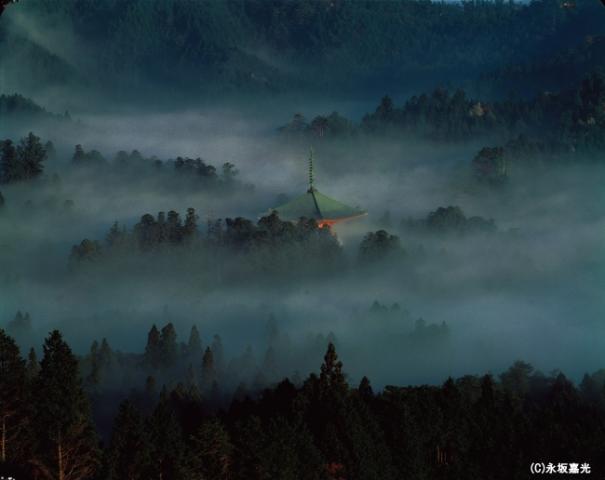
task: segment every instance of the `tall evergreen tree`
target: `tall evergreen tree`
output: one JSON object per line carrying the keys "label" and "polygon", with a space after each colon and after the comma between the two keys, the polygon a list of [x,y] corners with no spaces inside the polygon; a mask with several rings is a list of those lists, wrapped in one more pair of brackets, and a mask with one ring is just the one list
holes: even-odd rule
{"label": "tall evergreen tree", "polygon": [[171,367],[175,364],[178,355],[177,336],[176,331],[172,323],[169,323],[162,328],[159,342],[161,365],[165,367]]}
{"label": "tall evergreen tree", "polygon": [[28,410],[27,405],[28,399],[26,391],[26,376],[25,361],[21,358],[19,349],[13,339],[0,328],[0,463],[19,461],[24,446],[25,436],[24,431],[27,421],[26,414]]}
{"label": "tall evergreen tree", "polygon": [[26,368],[26,372],[27,378],[29,382],[33,382],[36,378],[38,374],[40,369],[40,365],[38,361],[37,356],[35,349],[31,347],[28,354],[28,358]]}
{"label": "tall evergreen tree", "polygon": [[147,344],[145,348],[144,358],[144,362],[148,367],[155,368],[159,368],[161,360],[160,341],[160,333],[154,323],[148,334]]}
{"label": "tall evergreen tree", "polygon": [[108,480],[146,480],[150,478],[150,470],[152,461],[150,445],[142,416],[129,400],[121,403],[113,428],[111,440],[106,456]]}
{"label": "tall evergreen tree", "polygon": [[185,447],[182,435],[182,431],[165,389],[164,388],[160,396],[160,400],[149,420],[149,427],[152,455],[153,460],[151,465],[149,478],[156,478],[162,480],[184,480],[184,459]]}
{"label": "tall evergreen tree", "polygon": [[199,217],[196,214],[194,208],[188,208],[183,229],[183,236],[186,238],[192,238],[196,234],[197,230],[197,221]]}
{"label": "tall evergreen tree", "polygon": [[41,364],[41,369],[34,386],[36,409],[35,426],[40,445],[35,462],[37,467],[49,478],[60,480],[83,480],[93,477],[99,464],[99,453],[98,442],[90,416],[88,401],[82,388],[78,370],[78,362],[58,330],[51,332],[44,344],[44,354]]}
{"label": "tall evergreen tree", "polygon": [[214,418],[204,422],[190,440],[189,454],[187,460],[187,473],[192,478],[220,480],[230,480],[233,476],[232,468],[233,458],[233,446],[227,431],[218,419]]}
{"label": "tall evergreen tree", "polygon": [[98,353],[99,366],[106,371],[112,368],[114,360],[114,353],[111,348],[106,338],[103,338],[100,345]]}
{"label": "tall evergreen tree", "polygon": [[321,388],[325,391],[330,390],[334,392],[346,392],[348,386],[346,382],[345,377],[342,371],[342,363],[337,356],[334,344],[330,342],[324,357],[324,361],[321,367],[321,371],[319,379]]}
{"label": "tall evergreen tree", "polygon": [[202,347],[201,338],[197,328],[194,324],[191,329],[187,346],[187,352],[190,360],[198,360],[202,353]]}
{"label": "tall evergreen tree", "polygon": [[17,151],[12,141],[10,140],[6,140],[0,143],[0,181],[3,183],[9,183],[23,179],[23,172],[21,168],[21,164],[18,159],[17,155]]}
{"label": "tall evergreen tree", "polygon": [[209,346],[207,347],[204,353],[202,361],[202,388],[205,392],[209,390],[215,381],[216,379],[216,373],[214,364],[213,353]]}
{"label": "tall evergreen tree", "polygon": [[23,171],[23,179],[32,179],[39,176],[43,171],[44,167],[43,163],[47,155],[43,145],[40,141],[40,138],[30,132],[27,137],[21,140],[17,148],[17,156]]}

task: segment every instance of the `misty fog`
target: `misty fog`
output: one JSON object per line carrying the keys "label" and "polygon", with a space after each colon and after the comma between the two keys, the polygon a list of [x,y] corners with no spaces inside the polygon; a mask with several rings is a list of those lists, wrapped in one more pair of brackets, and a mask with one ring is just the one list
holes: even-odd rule
{"label": "misty fog", "polygon": [[[58,155],[47,162],[45,177],[33,185],[15,184],[1,189],[7,203],[0,220],[0,259],[2,267],[0,317],[7,323],[18,309],[32,314],[35,346],[51,328],[59,327],[79,352],[85,353],[92,340],[107,336],[112,347],[123,351],[142,351],[149,326],[173,321],[182,341],[195,323],[207,343],[216,332],[222,336],[227,355],[237,356],[250,344],[260,361],[267,346],[264,334],[269,316],[273,314],[280,330],[300,349],[309,335],[334,333],[348,374],[355,381],[368,374],[376,385],[439,382],[449,375],[502,370],[519,358],[546,372],[558,368],[576,378],[585,371],[598,368],[603,347],[601,286],[602,258],[600,245],[605,222],[601,191],[604,171],[599,165],[559,166],[547,170],[513,171],[510,188],[496,192],[473,185],[468,164],[478,145],[438,145],[425,141],[358,138],[345,141],[290,141],[277,135],[276,127],[286,122],[293,110],[289,104],[284,114],[259,106],[251,111],[203,109],[166,113],[71,114],[81,122],[56,134],[49,130],[30,128],[54,142]],[[334,227],[348,261],[341,271],[298,278],[295,271],[285,281],[228,283],[199,263],[173,258],[154,270],[133,268],[132,261],[70,268],[68,260],[71,247],[85,238],[102,240],[114,220],[131,228],[144,213],[195,208],[203,230],[206,219],[242,216],[255,220],[274,206],[280,193],[292,197],[305,192],[308,147],[315,148],[316,187],[326,194],[369,211],[367,217]],[[199,157],[216,166],[231,161],[239,170],[239,180],[253,188],[221,194],[200,190],[159,188],[146,173],[124,182],[98,174],[65,170],[76,143],[99,151],[109,159],[119,150],[139,150],[145,157],[172,158],[183,156]],[[466,214],[494,219],[498,231],[492,234],[428,235],[407,229],[403,219],[422,218],[440,206],[459,205]],[[364,233],[382,228],[400,237],[407,254],[405,260],[367,269],[356,267],[357,249]],[[418,317],[430,324],[447,323],[449,336],[438,341],[413,342],[408,339]],[[319,364],[322,352],[318,350],[315,357],[293,360],[284,374],[311,371]],[[373,301],[389,306],[397,302],[404,311],[384,318],[369,312]],[[73,208],[62,208],[64,200],[72,200]],[[50,180],[54,172],[60,176],[58,183]],[[153,253],[141,262],[154,262]]]}
{"label": "misty fog", "polygon": [[[482,136],[462,142],[434,142],[421,137],[357,136],[338,138],[289,138],[277,130],[299,112],[307,118],[336,111],[355,122],[373,110],[382,93],[382,83],[365,79],[364,90],[322,93],[320,88],[299,88],[305,68],[259,44],[243,52],[289,79],[298,88],[257,91],[199,86],[199,95],[167,82],[161,96],[142,73],[130,73],[140,91],[134,96],[117,77],[105,85],[99,69],[109,61],[87,43],[78,40],[82,34],[59,13],[43,15],[34,7],[8,9],[2,19],[4,36],[14,42],[26,39],[15,52],[5,42],[0,48],[0,93],[20,93],[64,117],[31,120],[0,117],[0,138],[17,140],[31,132],[53,143],[56,153],[45,162],[44,175],[32,182],[1,185],[5,204],[0,214],[0,325],[7,325],[19,310],[31,314],[34,331],[19,340],[23,349],[38,345],[51,328],[60,328],[77,352],[85,355],[92,341],[106,336],[113,348],[126,352],[141,352],[150,326],[172,322],[184,342],[193,323],[197,325],[206,344],[220,333],[228,357],[237,357],[250,345],[259,364],[267,348],[266,327],[271,315],[293,351],[305,352],[309,338],[334,334],[347,372],[353,382],[368,374],[376,385],[441,382],[448,376],[503,370],[519,358],[546,372],[559,368],[576,380],[586,371],[601,368],[605,343],[602,300],[605,209],[602,194],[605,168],[585,153],[582,164],[513,165],[508,186],[498,189],[475,183],[469,165],[476,152],[492,140]],[[309,148],[315,151],[315,184],[322,193],[367,211],[368,216],[333,227],[345,257],[338,271],[296,272],[259,280],[233,267],[235,259],[214,257],[208,252],[155,252],[75,266],[69,260],[71,249],[85,238],[102,242],[114,221],[131,230],[143,214],[196,209],[201,234],[210,220],[244,217],[255,222],[283,200],[306,192]],[[229,162],[238,170],[238,187],[224,191],[176,180],[169,173],[154,174],[152,162],[197,157],[218,168]],[[431,234],[410,227],[410,220],[421,220],[440,207],[459,206],[467,217],[494,219],[495,233]],[[77,143],[87,151],[98,150],[110,163],[119,151],[139,151],[150,167],[123,175],[109,170],[72,168],[72,156]],[[382,229],[399,237],[406,253],[403,258],[365,267],[358,262],[359,245],[366,233]],[[283,375],[306,374],[320,365],[322,349],[284,357]],[[417,81],[402,82],[390,90],[396,104],[444,82],[430,72]],[[429,325],[447,325],[445,338],[414,340],[416,321],[421,318]],[[475,85],[464,72],[456,72],[445,86]],[[51,77],[37,78],[46,63],[58,66]],[[375,302],[388,308],[395,304],[401,307],[380,315],[371,309]],[[216,264],[235,269],[230,278]],[[313,66],[309,75],[330,76]]]}

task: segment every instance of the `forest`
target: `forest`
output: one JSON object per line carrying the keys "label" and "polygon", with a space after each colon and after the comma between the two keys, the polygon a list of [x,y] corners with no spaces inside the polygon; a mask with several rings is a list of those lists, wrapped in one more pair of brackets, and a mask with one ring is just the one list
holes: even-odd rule
{"label": "forest", "polygon": [[[551,0],[529,2],[479,1],[449,2],[361,2],[348,0],[274,1],[232,0],[222,2],[171,0],[111,1],[74,0],[30,1],[7,13],[0,27],[2,62],[8,65],[8,77],[32,92],[43,86],[78,88],[85,85],[114,90],[130,97],[147,89],[166,96],[179,96],[179,92],[203,94],[252,91],[285,92],[298,89],[337,92],[343,88],[352,91],[400,86],[417,89],[430,78],[443,77],[466,82],[481,75],[482,83],[473,85],[491,93],[516,89],[528,94],[547,84],[549,90],[569,87],[597,66],[603,67],[600,5],[590,0],[578,0],[568,3]],[[28,36],[33,29],[50,39],[46,46]],[[29,73],[19,83],[16,75],[24,69]],[[19,63],[19,58],[28,58],[28,64]],[[66,48],[66,39],[74,42]]]}
{"label": "forest", "polygon": [[[546,376],[525,362],[517,362],[496,378],[490,374],[447,379],[441,386],[387,387],[376,393],[365,375],[357,385],[351,385],[333,342],[328,342],[320,368],[302,380],[285,378],[271,387],[248,390],[240,386],[231,399],[220,398],[220,338],[203,352],[198,331],[192,330],[189,343],[180,354],[171,323],[158,332],[154,325],[149,334],[145,353],[134,358],[114,353],[106,342],[93,345],[86,359],[76,357],[57,329],[44,340],[42,359],[38,361],[33,350],[25,361],[13,339],[0,329],[1,355],[2,473],[34,478],[97,478],[246,479],[281,478],[285,479],[412,478],[523,478],[531,462],[549,462],[557,473],[594,473],[603,467],[600,446],[605,439],[605,398],[603,370],[585,376],[578,387],[558,371]],[[141,371],[166,373],[182,354],[191,360],[188,379],[170,388],[159,386],[150,374],[143,389],[134,389],[119,405],[111,431],[102,438],[93,426],[91,407],[108,401],[95,389],[100,377],[116,362],[138,362]],[[90,375],[83,382],[77,365],[90,362]],[[268,362],[259,373],[268,375],[271,367]]]}

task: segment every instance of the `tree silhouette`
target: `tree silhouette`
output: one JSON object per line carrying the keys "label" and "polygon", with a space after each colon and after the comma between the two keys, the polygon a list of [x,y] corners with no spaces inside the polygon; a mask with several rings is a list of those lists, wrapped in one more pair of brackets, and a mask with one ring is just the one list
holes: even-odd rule
{"label": "tree silhouette", "polygon": [[36,459],[36,466],[49,477],[61,480],[81,480],[89,478],[95,474],[100,461],[97,438],[90,418],[88,400],[82,388],[78,370],[78,362],[59,332],[55,329],[44,342],[44,354],[41,364],[40,372],[34,385],[36,408],[35,428],[40,442],[40,452]]}

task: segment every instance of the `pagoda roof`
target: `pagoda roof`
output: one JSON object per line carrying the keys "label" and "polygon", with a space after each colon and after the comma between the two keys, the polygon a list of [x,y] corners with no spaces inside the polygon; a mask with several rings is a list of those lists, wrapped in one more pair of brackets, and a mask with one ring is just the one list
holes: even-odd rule
{"label": "pagoda roof", "polygon": [[286,203],[276,207],[270,210],[277,212],[278,216],[283,220],[296,221],[302,217],[311,218],[318,220],[341,220],[361,216],[367,213],[359,208],[349,206],[325,195],[321,193],[316,189],[311,187],[306,193],[293,199]]}

